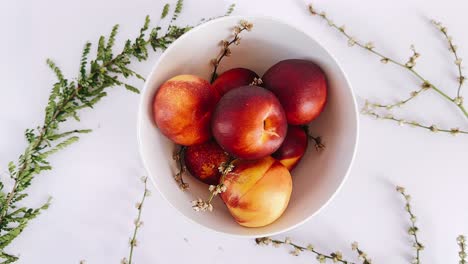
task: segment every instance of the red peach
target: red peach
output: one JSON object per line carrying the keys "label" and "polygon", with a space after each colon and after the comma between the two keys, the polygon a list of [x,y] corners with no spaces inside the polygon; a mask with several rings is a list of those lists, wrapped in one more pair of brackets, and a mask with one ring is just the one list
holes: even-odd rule
{"label": "red peach", "polygon": [[286,136],[287,128],[286,118],[283,110],[277,98],[269,91],[263,88],[256,86],[243,86],[230,91],[223,96],[219,102],[213,115],[212,124],[212,128],[213,134],[216,140],[224,150],[238,158],[245,159],[258,159],[270,155],[278,149]]}
{"label": "red peach", "polygon": [[280,147],[272,156],[279,161],[290,171],[292,171],[300,161],[304,154],[307,148],[308,144],[308,140],[307,135],[303,127],[299,126],[293,126],[289,125],[287,133],[285,139]]}
{"label": "red peach", "polygon": [[292,179],[290,173],[281,163],[269,156],[259,160],[238,160],[234,161],[234,170],[225,176],[223,183],[226,187],[226,191],[221,194],[221,197],[228,208],[231,214],[240,225],[247,227],[261,227],[270,224],[279,218],[288,206],[292,190]]}
{"label": "red peach", "polygon": [[251,84],[255,79],[260,77],[254,72],[248,69],[242,68],[234,68],[224,72],[218,76],[216,80],[212,84],[213,86],[218,92],[221,96],[233,89]]}
{"label": "red peach", "polygon": [[218,185],[220,177],[219,166],[224,162],[228,162],[229,157],[227,153],[223,151],[221,147],[213,140],[197,145],[193,145],[186,148],[184,158],[186,167],[192,176],[205,183],[212,185]]}
{"label": "red peach", "polygon": [[155,122],[162,133],[177,144],[188,146],[205,142],[211,137],[210,123],[212,113],[219,99],[219,95],[207,81],[199,77],[192,75],[178,75],[168,80],[160,86],[154,98],[153,107],[153,113]]}
{"label": "red peach", "polygon": [[271,67],[264,75],[262,79],[265,88],[269,89],[277,96],[285,111],[287,118],[289,124],[296,125],[306,124],[315,119],[324,109],[327,99],[327,82],[325,74],[320,67],[311,61],[295,59],[281,61]]}

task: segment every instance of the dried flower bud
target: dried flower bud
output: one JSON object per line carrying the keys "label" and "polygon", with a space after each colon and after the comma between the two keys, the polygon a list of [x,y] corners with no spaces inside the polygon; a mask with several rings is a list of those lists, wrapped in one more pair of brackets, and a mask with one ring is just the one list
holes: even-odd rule
{"label": "dried flower bud", "polygon": [[252,27],[253,29],[253,24],[245,20],[241,20],[240,23],[241,27],[247,30],[247,31],[251,31]]}
{"label": "dried flower bud", "polygon": [[365,44],[365,48],[369,50],[371,50],[375,47],[373,43],[371,42],[369,42]]}
{"label": "dried flower bud", "polygon": [[385,64],[389,62],[389,59],[387,58],[382,58],[380,61]]}
{"label": "dried flower bud", "polygon": [[431,132],[438,132],[439,131],[437,127],[435,125],[431,125],[429,128]]}
{"label": "dried flower bud", "polygon": [[397,186],[396,189],[399,193],[404,193],[405,192],[405,188],[400,186]]}
{"label": "dried flower bud", "polygon": [[308,249],[306,250],[313,251],[314,250],[314,246],[312,244],[308,244],[306,248]]}
{"label": "dried flower bud", "polygon": [[212,58],[214,59],[210,59],[212,60],[210,61],[213,66],[218,66],[219,63],[217,58]]}
{"label": "dried flower bud", "polygon": [[463,103],[463,97],[459,96],[458,96],[454,98],[453,102],[458,105],[462,105]]}
{"label": "dried flower bud", "polygon": [[451,127],[450,132],[452,135],[456,135],[460,133],[460,129],[458,128],[452,128]]}
{"label": "dried flower bud", "polygon": [[288,237],[286,237],[284,243],[287,244],[291,244],[292,243],[290,238]]}
{"label": "dried flower bud", "polygon": [[426,90],[432,87],[432,86],[429,82],[425,81],[424,81],[421,87],[425,90]]}
{"label": "dried flower bud", "polygon": [[312,15],[316,15],[317,13],[313,7],[313,5],[311,4],[309,4],[309,11]]}
{"label": "dried flower bud", "polygon": [[229,46],[229,42],[226,40],[222,40],[220,43],[220,45],[224,47],[225,48]]}
{"label": "dried flower bud", "polygon": [[354,251],[358,249],[358,242],[353,242],[351,245],[352,250]]}
{"label": "dried flower bud", "polygon": [[455,64],[458,66],[460,66],[462,62],[462,60],[463,59],[459,58],[455,60]]}
{"label": "dried flower bud", "polygon": [[299,256],[299,255],[301,251],[299,248],[295,247],[293,251],[290,251],[290,254],[294,256]]}
{"label": "dried flower bud", "polygon": [[460,243],[464,243],[466,240],[465,236],[461,235],[460,234],[457,238],[457,242]]}
{"label": "dried flower bud", "polygon": [[236,26],[234,28],[234,34],[236,35],[240,33],[242,29],[240,28],[242,27]]}
{"label": "dried flower bud", "polygon": [[316,258],[319,263],[325,263],[326,261],[326,257],[324,255],[319,254]]}
{"label": "dried flower bud", "polygon": [[229,57],[232,53],[230,49],[229,48],[225,48],[224,53],[226,57]]}
{"label": "dried flower bud", "polygon": [[348,46],[352,47],[353,46],[356,44],[356,40],[352,37],[348,39]]}
{"label": "dried flower bud", "polygon": [[406,67],[411,69],[412,68],[415,66],[415,62],[414,61],[410,59],[405,65]]}

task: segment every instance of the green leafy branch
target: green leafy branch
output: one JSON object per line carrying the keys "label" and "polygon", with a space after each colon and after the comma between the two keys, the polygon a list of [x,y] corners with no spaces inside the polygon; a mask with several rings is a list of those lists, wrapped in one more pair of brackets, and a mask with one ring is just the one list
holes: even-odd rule
{"label": "green leafy branch", "polygon": [[[27,129],[25,133],[28,145],[17,161],[8,163],[9,180],[12,186],[7,190],[6,183],[7,179],[1,179],[0,184],[0,255],[1,263],[13,263],[19,258],[3,251],[23,230],[27,226],[28,222],[36,217],[49,206],[50,200],[46,201],[43,205],[37,208],[32,208],[18,205],[20,201],[28,196],[26,190],[31,184],[34,177],[42,172],[52,168],[47,158],[51,155],[79,140],[79,134],[92,132],[87,129],[78,129],[64,132],[60,132],[60,124],[72,118],[79,122],[79,111],[85,108],[91,108],[107,95],[107,90],[112,87],[122,86],[130,91],[138,93],[138,89],[124,81],[133,76],[144,81],[143,77],[129,68],[132,60],[143,61],[148,58],[149,48],[155,51],[166,49],[172,42],[192,28],[189,26],[181,27],[170,24],[165,32],[158,26],[150,29],[150,20],[147,16],[137,38],[127,40],[123,48],[119,53],[115,54],[113,49],[119,25],[113,27],[108,37],[101,36],[96,47],[96,57],[90,60],[89,56],[92,46],[89,42],[85,44],[80,62],[80,67],[78,77],[74,79],[66,78],[58,66],[51,60],[47,60],[48,65],[57,77],[57,81],[52,88],[45,111],[43,124],[33,129]],[[183,1],[178,0],[171,22],[175,21],[182,10]],[[166,17],[169,9],[169,5],[165,5],[161,17]]]}

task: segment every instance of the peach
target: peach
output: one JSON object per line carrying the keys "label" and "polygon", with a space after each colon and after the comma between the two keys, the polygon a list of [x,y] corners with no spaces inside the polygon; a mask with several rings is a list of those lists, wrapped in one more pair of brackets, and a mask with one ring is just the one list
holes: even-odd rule
{"label": "peach", "polygon": [[153,114],[155,122],[162,133],[177,144],[188,146],[205,142],[211,137],[210,123],[212,114],[219,99],[219,95],[209,83],[209,82],[199,77],[192,75],[178,75],[168,80],[160,86],[154,98],[153,105]]}
{"label": "peach", "polygon": [[254,72],[248,69],[242,68],[233,68],[219,75],[216,79],[212,84],[213,86],[218,92],[221,96],[233,89],[251,84],[255,79],[260,77]]}
{"label": "peach", "polygon": [[292,190],[292,179],[289,171],[279,162],[269,156],[259,160],[238,160],[234,161],[234,170],[225,176],[223,183],[226,187],[226,191],[221,194],[221,197],[236,222],[245,227],[262,227],[270,224],[279,218],[288,206]]}
{"label": "peach", "polygon": [[311,61],[295,59],[281,61],[271,67],[264,75],[262,79],[265,88],[269,89],[277,96],[285,111],[287,118],[289,124],[296,125],[306,124],[318,117],[323,110],[327,100],[327,82],[325,74],[320,67]]}
{"label": "peach", "polygon": [[307,148],[308,144],[308,138],[306,133],[303,127],[299,126],[293,126],[289,125],[287,133],[285,139],[280,147],[272,156],[279,161],[290,171],[292,171],[300,161],[304,154]]}
{"label": "peach", "polygon": [[221,175],[218,169],[221,163],[228,162],[229,158],[228,154],[222,150],[220,146],[213,140],[197,145],[189,146],[185,151],[184,159],[187,169],[194,177],[203,182],[212,185],[216,185],[219,183],[220,175]]}
{"label": "peach", "polygon": [[278,149],[286,136],[287,128],[286,116],[278,100],[273,93],[263,88],[256,86],[244,86],[232,90],[225,94],[218,103],[212,118],[212,128],[213,134],[216,140],[224,150],[236,157],[243,159],[258,159],[270,155]]}

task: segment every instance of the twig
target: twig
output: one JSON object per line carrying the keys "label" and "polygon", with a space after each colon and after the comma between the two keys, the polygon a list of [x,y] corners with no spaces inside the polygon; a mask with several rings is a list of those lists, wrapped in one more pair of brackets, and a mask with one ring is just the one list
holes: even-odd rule
{"label": "twig", "polygon": [[[313,245],[301,246],[292,242],[290,238],[286,237],[283,241],[279,240],[272,239],[268,237],[264,237],[260,238],[256,238],[255,241],[258,245],[271,245],[275,247],[278,247],[282,245],[287,245],[291,246],[293,250],[289,253],[294,256],[298,256],[302,252],[310,252],[314,254],[316,258],[319,263],[325,263],[327,259],[332,261],[336,263],[337,262],[347,264],[354,264],[354,263],[343,259],[342,253],[338,251],[334,252],[330,254],[325,254],[320,252],[315,249]],[[362,262],[365,263],[371,263],[369,262]]]}
{"label": "twig", "polygon": [[213,207],[212,203],[211,203],[214,197],[226,191],[227,187],[223,183],[226,175],[231,172],[234,168],[234,164],[235,158],[230,156],[227,162],[221,163],[218,169],[221,174],[219,184],[215,186],[214,184],[209,186],[210,195],[208,199],[204,200],[200,198],[192,201],[192,208],[196,211],[213,211]]}
{"label": "twig", "polygon": [[313,136],[310,132],[309,127],[306,125],[304,125],[303,128],[308,138],[313,140],[316,151],[320,151],[324,149],[325,149],[325,145],[323,144],[322,139],[320,136]]}
{"label": "twig", "polygon": [[144,191],[141,199],[139,203],[136,204],[136,208],[138,211],[137,217],[134,222],[134,228],[132,238],[130,238],[129,245],[130,243],[130,248],[128,258],[123,258],[121,262],[123,264],[132,264],[134,248],[137,247],[138,243],[136,239],[138,231],[141,227],[142,227],[143,223],[141,220],[141,216],[143,207],[145,200],[150,194],[149,190],[147,188],[147,177],[143,177],[142,180],[144,184]]}
{"label": "twig", "polygon": [[461,264],[465,264],[467,263],[466,258],[467,255],[466,250],[466,240],[465,236],[461,235],[457,237],[457,244],[458,244],[460,249],[459,254],[460,261],[458,262]]}
{"label": "twig", "polygon": [[456,98],[462,99],[460,96],[460,91],[463,84],[464,84],[465,78],[462,72],[462,60],[459,56],[457,52],[457,46],[453,44],[453,39],[452,37],[448,35],[448,31],[447,28],[442,25],[442,23],[434,20],[431,20],[431,22],[444,36],[446,40],[449,45],[449,50],[454,56],[455,60],[454,62],[457,67],[458,71],[458,80],[457,78],[458,83],[457,96]]}
{"label": "twig", "polygon": [[178,185],[181,190],[187,190],[189,187],[188,183],[185,183],[183,179],[183,175],[185,174],[186,170],[185,161],[184,163],[186,147],[184,146],[179,146],[179,149],[174,153],[173,158],[178,164],[179,170],[174,176],[174,178]]}
{"label": "twig", "polygon": [[[464,108],[463,103],[463,98],[459,94],[454,98],[451,97],[425,78],[418,72],[414,68],[416,61],[421,55],[415,51],[414,46],[411,47],[413,54],[406,63],[402,63],[395,60],[375,50],[375,46],[372,42],[362,43],[358,41],[347,32],[344,26],[338,26],[327,16],[325,12],[319,12],[314,9],[312,5],[309,5],[309,10],[312,15],[316,15],[326,21],[330,27],[334,28],[344,36],[345,36],[348,41],[348,46],[357,46],[379,57],[382,63],[392,63],[402,68],[407,70],[422,82],[423,87],[431,88],[433,90],[445,99],[455,104],[467,119],[468,117],[468,111]],[[460,86],[464,81],[464,77],[460,74],[459,80]],[[459,59],[457,54],[456,60],[457,64],[461,64],[461,60]],[[451,46],[452,52],[456,52],[456,48],[452,45]],[[420,92],[413,94],[415,95],[411,97],[416,97]],[[406,100],[402,100],[399,102],[403,102]]]}
{"label": "twig", "polygon": [[382,115],[370,109],[365,107],[361,112],[362,114],[371,116],[377,118],[375,119],[388,120],[393,121],[398,123],[401,126],[405,125],[409,125],[415,127],[426,129],[434,133],[438,132],[442,132],[449,133],[453,135],[462,134],[468,134],[468,131],[464,131],[459,129],[460,128],[443,129],[439,128],[435,125],[424,125],[420,123],[415,121],[411,121],[395,117],[393,114]]}
{"label": "twig", "polygon": [[419,230],[415,223],[416,223],[416,217],[413,213],[411,209],[410,200],[411,200],[411,196],[405,193],[405,189],[401,186],[397,186],[396,189],[403,197],[405,200],[405,209],[407,212],[409,216],[411,224],[410,228],[408,230],[408,234],[410,234],[413,238],[414,242],[413,247],[415,250],[415,257],[412,262],[412,263],[416,264],[420,264],[421,263],[420,258],[420,254],[421,252],[424,248],[423,244],[419,241],[417,234]]}
{"label": "twig", "polygon": [[240,25],[235,26],[234,29],[234,35],[232,39],[230,40],[223,40],[221,41],[222,49],[218,57],[211,60],[211,64],[213,65],[213,73],[212,71],[210,82],[213,83],[217,77],[217,70],[219,65],[224,57],[228,57],[231,55],[231,51],[230,47],[232,44],[239,45],[241,40],[240,36],[241,32],[246,31],[244,30],[249,31],[253,28],[253,24],[244,20],[241,20],[239,24]]}

